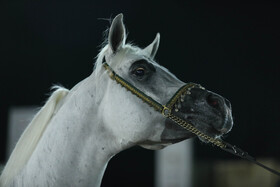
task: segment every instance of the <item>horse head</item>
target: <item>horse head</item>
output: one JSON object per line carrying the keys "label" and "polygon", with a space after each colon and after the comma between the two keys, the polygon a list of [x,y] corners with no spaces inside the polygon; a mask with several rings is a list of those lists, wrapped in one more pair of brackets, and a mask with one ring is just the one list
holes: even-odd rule
{"label": "horse head", "polygon": [[[107,71],[102,67],[100,62],[106,62],[119,76],[149,97],[159,103],[167,103],[172,97],[185,83],[180,80],[166,69],[157,63],[154,58],[158,49],[161,35],[157,34],[153,42],[143,49],[126,43],[126,30],[123,21],[123,15],[119,14],[114,19],[109,30],[108,43],[99,54],[96,67],[97,74],[102,83],[104,83],[102,93],[104,94],[99,106],[102,111],[102,117],[104,121],[104,126],[117,136],[121,136],[119,140],[122,144],[127,146],[138,145],[150,149],[159,149],[171,144],[196,136],[194,134],[184,129],[169,119],[164,118],[161,113],[156,111],[146,103],[128,91],[121,85],[110,79]],[[200,131],[211,137],[216,138],[230,131],[233,125],[230,102],[223,97],[213,92],[207,90],[201,87],[194,87],[185,94],[180,96],[180,100],[172,110],[175,114],[191,124]]]}

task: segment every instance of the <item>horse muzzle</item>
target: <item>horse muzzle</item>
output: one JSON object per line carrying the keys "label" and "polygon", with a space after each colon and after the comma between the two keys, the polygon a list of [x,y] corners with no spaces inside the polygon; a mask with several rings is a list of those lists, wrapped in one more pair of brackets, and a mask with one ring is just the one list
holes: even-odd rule
{"label": "horse muzzle", "polygon": [[[199,88],[192,88],[191,90],[187,91],[185,95],[183,95],[179,101],[177,101],[172,110],[172,113],[177,116],[192,124],[196,128],[205,134],[211,137],[215,138],[223,135],[227,133],[232,129],[233,123],[232,115],[231,110],[231,105],[229,101],[223,97],[217,94],[207,90]],[[179,140],[190,138],[195,136],[169,119],[166,119],[165,124],[165,129],[161,137],[163,141],[167,141],[175,143]],[[199,138],[203,141],[205,139]]]}

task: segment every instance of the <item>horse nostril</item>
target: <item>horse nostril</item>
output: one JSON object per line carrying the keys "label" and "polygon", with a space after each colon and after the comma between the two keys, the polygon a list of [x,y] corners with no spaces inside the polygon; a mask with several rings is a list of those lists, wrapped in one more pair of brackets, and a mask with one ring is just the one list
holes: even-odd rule
{"label": "horse nostril", "polygon": [[210,93],[206,98],[207,103],[211,106],[215,108],[218,108],[220,104],[221,101],[219,100],[221,100],[220,97],[211,93]]}

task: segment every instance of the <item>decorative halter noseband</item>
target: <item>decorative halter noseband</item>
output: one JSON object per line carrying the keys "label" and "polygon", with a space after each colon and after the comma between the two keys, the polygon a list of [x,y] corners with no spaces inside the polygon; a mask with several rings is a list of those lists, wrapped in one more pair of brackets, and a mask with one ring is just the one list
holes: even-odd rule
{"label": "decorative halter noseband", "polygon": [[[106,62],[104,56],[103,61],[103,66],[109,73],[110,78],[115,81],[119,84],[138,97],[143,101],[160,113],[165,117],[171,120],[185,129],[220,148],[223,150],[240,157],[248,160],[279,176],[280,176],[280,173],[258,162],[255,158],[251,156],[246,152],[237,147],[226,142],[221,139],[211,137],[202,132],[189,123],[177,116],[172,113],[172,110],[178,101],[179,102],[186,94],[190,94],[191,89],[195,88],[206,89],[200,85],[193,83],[188,83],[181,87],[165,105],[163,105],[156,101],[152,98],[148,96],[130,83],[118,75]],[[177,109],[175,106],[175,110]]]}

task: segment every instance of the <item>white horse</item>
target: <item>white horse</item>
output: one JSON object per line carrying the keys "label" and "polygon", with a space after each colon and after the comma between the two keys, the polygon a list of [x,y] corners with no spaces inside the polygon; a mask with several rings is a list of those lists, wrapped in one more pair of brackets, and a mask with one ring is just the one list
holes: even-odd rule
{"label": "white horse", "polygon": [[[10,157],[2,173],[0,180],[0,187],[17,186],[23,187],[44,186],[60,187],[65,186],[100,186],[102,178],[108,162],[113,156],[122,151],[136,145],[155,150],[195,136],[184,129],[162,115],[115,81],[109,78],[108,71],[103,65],[105,61],[115,72],[132,85],[138,88],[143,93],[159,103],[166,103],[185,83],[179,80],[165,68],[154,61],[159,44],[160,35],[158,33],[155,39],[150,45],[143,49],[126,43],[126,36],[122,13],[114,18],[109,31],[108,43],[101,51],[98,56],[93,73],[70,90],[62,88],[57,88],[45,105],[37,114],[22,135]],[[229,132],[233,125],[230,104],[226,99],[212,92],[198,88],[194,88],[181,96],[181,100],[172,111],[194,125],[198,129],[209,136],[214,138]]]}

